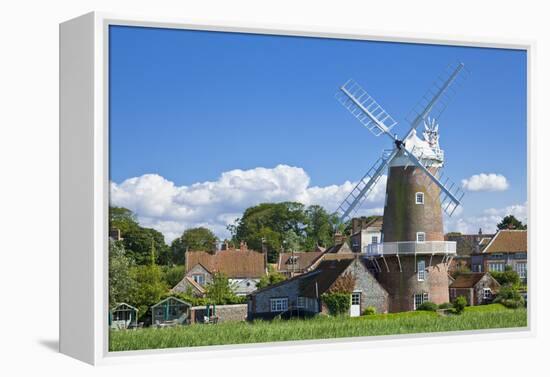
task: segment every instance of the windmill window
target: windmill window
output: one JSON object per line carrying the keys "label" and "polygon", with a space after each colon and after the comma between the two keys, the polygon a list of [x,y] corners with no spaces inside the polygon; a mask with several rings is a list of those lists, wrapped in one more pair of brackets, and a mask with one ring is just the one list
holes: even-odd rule
{"label": "windmill window", "polygon": [[417,192],[415,195],[415,200],[416,204],[424,204],[424,193],[422,192]]}
{"label": "windmill window", "polygon": [[420,281],[424,281],[425,279],[425,273],[426,273],[425,269],[426,269],[424,260],[420,260],[417,264],[417,280]]}
{"label": "windmill window", "polygon": [[416,241],[419,242],[425,242],[425,233],[423,232],[417,232],[416,235]]}

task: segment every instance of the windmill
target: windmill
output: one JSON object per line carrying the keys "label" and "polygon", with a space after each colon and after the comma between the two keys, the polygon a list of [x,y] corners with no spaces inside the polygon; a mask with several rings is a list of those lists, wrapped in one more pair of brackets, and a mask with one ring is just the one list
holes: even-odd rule
{"label": "windmill", "polygon": [[[426,300],[440,303],[448,301],[447,267],[456,251],[456,243],[444,241],[442,213],[453,214],[458,207],[464,194],[460,187],[443,176],[444,153],[439,147],[439,127],[437,120],[445,109],[454,93],[452,86],[464,78],[464,63],[459,63],[448,68],[413,110],[407,119],[411,125],[408,132],[401,138],[391,132],[397,123],[372,97],[353,80],[347,81],[336,94],[337,99],[359,122],[376,136],[383,135],[391,140],[393,149],[385,150],[340,205],[336,212],[342,222],[348,221],[373,191],[383,174],[387,172],[386,194],[381,244],[370,244],[364,252],[379,280],[390,295],[390,311],[412,310]],[[417,135],[417,127],[424,126],[422,138]]]}

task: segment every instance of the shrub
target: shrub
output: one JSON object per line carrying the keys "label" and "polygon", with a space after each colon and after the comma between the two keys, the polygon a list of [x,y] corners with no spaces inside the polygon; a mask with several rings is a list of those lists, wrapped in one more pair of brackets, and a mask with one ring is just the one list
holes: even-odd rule
{"label": "shrub", "polygon": [[275,272],[270,272],[269,274],[262,276],[260,280],[256,286],[257,289],[261,289],[266,287],[280,282],[286,280],[286,277],[282,274],[278,272],[274,271]]}
{"label": "shrub", "polygon": [[516,287],[509,285],[510,286],[505,286],[501,288],[497,296],[493,302],[500,303],[509,308],[517,308],[521,307],[525,305],[525,300]]}
{"label": "shrub", "polygon": [[375,307],[373,306],[369,306],[367,307],[366,307],[363,313],[363,315],[372,315],[376,314],[377,311]]}
{"label": "shrub", "polygon": [[351,302],[351,295],[348,293],[335,292],[333,293],[326,293],[322,295],[322,300],[326,305],[328,309],[330,314],[335,316],[344,314],[349,313]]}
{"label": "shrub", "polygon": [[493,278],[498,281],[501,286],[508,286],[506,285],[518,286],[521,284],[521,280],[517,272],[512,270],[510,266],[506,266],[505,271],[503,272],[492,272],[490,273]]}
{"label": "shrub", "polygon": [[427,301],[418,306],[416,310],[427,311],[436,311],[438,308],[437,304],[434,303],[429,301]]}
{"label": "shrub", "polygon": [[465,297],[461,296],[460,296],[456,298],[453,303],[453,307],[455,311],[456,314],[460,314],[464,312],[466,305],[467,307],[467,302]]}
{"label": "shrub", "polygon": [[448,302],[444,303],[443,303],[438,306],[440,310],[441,309],[449,309],[453,307],[453,304]]}

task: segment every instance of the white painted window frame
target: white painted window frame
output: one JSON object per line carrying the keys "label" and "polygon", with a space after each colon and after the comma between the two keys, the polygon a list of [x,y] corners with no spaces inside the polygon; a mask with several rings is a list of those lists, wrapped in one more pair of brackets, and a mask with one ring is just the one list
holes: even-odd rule
{"label": "white painted window frame", "polygon": [[[416,242],[420,243],[424,243],[426,240],[426,233],[424,232],[416,232]],[[421,240],[419,240],[419,236],[422,236],[423,239]]]}
{"label": "white painted window frame", "polygon": [[417,280],[420,281],[425,281],[426,275],[426,264],[425,260],[421,260],[417,261]]}
{"label": "white painted window frame", "polygon": [[[415,195],[415,204],[422,205],[426,204],[425,203],[425,193],[423,192],[416,192]],[[421,201],[418,200],[420,194],[421,198]]]}
{"label": "white painted window frame", "polygon": [[276,298],[271,298],[270,301],[270,311],[273,312],[284,312],[289,309],[288,308],[288,297],[280,297]]}

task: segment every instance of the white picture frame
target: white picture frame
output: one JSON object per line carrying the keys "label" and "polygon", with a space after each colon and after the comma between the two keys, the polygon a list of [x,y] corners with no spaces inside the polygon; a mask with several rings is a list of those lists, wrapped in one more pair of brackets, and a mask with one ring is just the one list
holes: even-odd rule
{"label": "white picture frame", "polygon": [[[533,146],[532,107],[532,57],[535,47],[533,41],[499,40],[481,38],[474,40],[464,38],[443,36],[435,38],[417,33],[366,33],[362,30],[317,28],[308,26],[255,25],[226,22],[214,25],[186,20],[153,17],[149,18],[92,12],[60,24],[60,352],[91,364],[102,364],[148,358],[211,357],[217,355],[248,355],[278,352],[290,352],[294,349],[344,349],[362,344],[365,348],[409,341],[412,337],[419,343],[456,341],[456,333],[465,338],[499,339],[511,336],[534,336],[533,302],[529,299],[528,328],[469,331],[446,334],[395,335],[372,338],[352,338],[242,345],[237,345],[120,352],[108,352],[108,200],[109,196],[108,163],[108,29],[110,25],[122,25],[233,32],[248,32],[264,34],[319,37],[497,48],[519,49],[527,51],[528,73],[528,142]],[[529,235],[529,280],[530,293],[537,289],[530,284],[536,280],[534,265],[536,258],[532,231]],[[533,152],[530,147],[528,154],[528,212],[531,219],[532,197],[531,177]]]}

